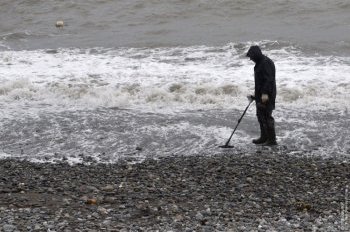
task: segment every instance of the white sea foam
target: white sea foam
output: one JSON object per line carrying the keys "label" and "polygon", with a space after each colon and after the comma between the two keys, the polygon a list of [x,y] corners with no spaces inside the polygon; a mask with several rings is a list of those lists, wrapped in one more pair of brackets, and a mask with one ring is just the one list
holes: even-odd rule
{"label": "white sea foam", "polygon": [[[244,97],[253,91],[253,63],[244,56],[249,43],[245,47],[237,49],[233,44],[222,47],[207,47],[203,46],[180,48],[131,49],[93,49],[88,50],[66,49],[51,51],[38,50],[34,51],[4,51],[0,53],[0,96],[2,104],[10,105],[14,107],[24,102],[32,107],[45,105],[49,105],[53,108],[68,107],[88,108],[101,106],[135,108],[146,107],[168,109],[216,108],[241,106],[245,104]],[[273,50],[265,51],[275,62],[277,69],[277,83],[278,93],[277,104],[291,104],[303,107],[348,107],[350,100],[350,57],[342,57],[307,56],[293,47],[284,47]]]}
{"label": "white sea foam", "polygon": [[[2,136],[0,140],[2,151],[0,157],[27,158],[36,161],[53,161],[67,158],[69,162],[76,163],[89,156],[103,162],[115,161],[122,158],[141,160],[146,157],[176,155],[207,154],[218,153],[217,146],[225,143],[242,111],[247,104],[246,95],[252,93],[254,88],[253,68],[254,64],[244,56],[251,43],[245,44],[231,44],[221,47],[208,47],[204,46],[164,48],[74,49],[19,51],[0,51],[0,96]],[[278,140],[281,144],[306,153],[325,156],[330,155],[345,155],[349,153],[348,132],[343,129],[349,127],[350,79],[350,57],[325,56],[306,54],[296,47],[270,42],[261,44],[264,52],[275,61],[277,72],[277,106],[274,114],[276,122]],[[235,145],[235,151],[250,152],[256,150],[255,146],[249,145],[252,138],[256,136],[258,127],[252,106],[230,143]],[[124,111],[119,108],[132,109]],[[141,150],[134,149],[140,146]]]}

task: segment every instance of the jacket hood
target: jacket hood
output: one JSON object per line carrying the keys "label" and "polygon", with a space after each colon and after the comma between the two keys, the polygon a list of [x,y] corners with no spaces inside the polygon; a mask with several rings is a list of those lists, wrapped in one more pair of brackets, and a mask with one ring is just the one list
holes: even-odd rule
{"label": "jacket hood", "polygon": [[255,62],[256,62],[262,59],[263,57],[263,55],[260,48],[258,48],[260,47],[255,45],[250,47],[246,56],[248,57]]}

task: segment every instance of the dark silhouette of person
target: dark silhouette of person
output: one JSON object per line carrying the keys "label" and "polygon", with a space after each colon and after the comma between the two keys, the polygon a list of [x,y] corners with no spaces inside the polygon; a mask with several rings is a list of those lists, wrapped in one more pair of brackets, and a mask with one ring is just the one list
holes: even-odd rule
{"label": "dark silhouette of person", "polygon": [[257,46],[251,46],[246,56],[250,58],[255,63],[254,70],[255,94],[247,97],[251,100],[256,100],[256,107],[257,117],[260,127],[260,138],[253,140],[253,143],[262,145],[266,146],[270,146],[277,145],[276,139],[275,126],[275,122],[272,113],[275,108],[276,90],[276,83],[275,76],[276,72],[274,63],[271,59],[266,56],[262,54],[261,49]]}

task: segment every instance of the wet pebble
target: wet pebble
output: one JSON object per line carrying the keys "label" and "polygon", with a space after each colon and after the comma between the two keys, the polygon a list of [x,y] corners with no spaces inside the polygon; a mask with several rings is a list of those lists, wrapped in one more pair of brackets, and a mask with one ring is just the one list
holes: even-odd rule
{"label": "wet pebble", "polygon": [[226,231],[230,229],[246,231],[311,231],[316,227],[317,231],[339,231],[342,225],[340,219],[340,203],[344,201],[345,186],[349,184],[350,163],[345,163],[341,160],[331,159],[307,158],[268,153],[264,149],[258,155],[252,154],[188,157],[170,157],[158,160],[146,160],[142,163],[134,164],[121,162],[116,164],[80,164],[72,166],[65,163],[51,164],[37,164],[24,161],[4,160],[0,163],[0,231],[80,231],[99,231],[103,230],[130,231]]}

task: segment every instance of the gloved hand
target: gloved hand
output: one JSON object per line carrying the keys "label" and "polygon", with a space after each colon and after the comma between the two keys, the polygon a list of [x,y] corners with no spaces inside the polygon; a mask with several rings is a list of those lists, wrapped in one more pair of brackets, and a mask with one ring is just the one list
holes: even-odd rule
{"label": "gloved hand", "polygon": [[247,98],[249,102],[251,102],[255,100],[255,96],[253,95],[247,95]]}
{"label": "gloved hand", "polygon": [[262,94],[261,100],[263,104],[264,103],[265,104],[269,99],[268,95],[266,94]]}

